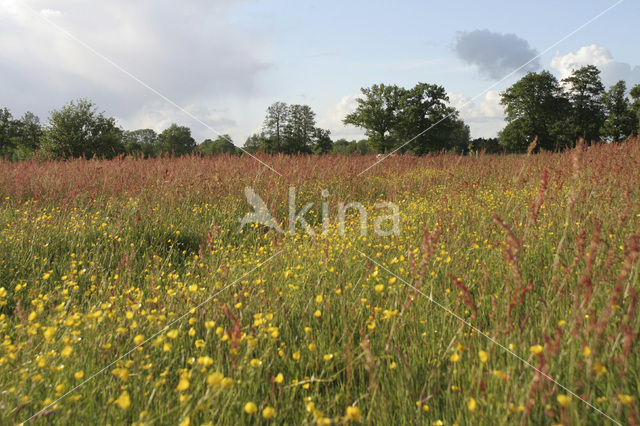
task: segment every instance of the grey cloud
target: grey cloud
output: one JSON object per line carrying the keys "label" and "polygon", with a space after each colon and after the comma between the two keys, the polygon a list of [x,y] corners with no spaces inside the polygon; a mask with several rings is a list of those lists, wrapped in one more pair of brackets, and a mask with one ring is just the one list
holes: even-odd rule
{"label": "grey cloud", "polygon": [[[172,100],[189,110],[210,111],[223,109],[228,98],[249,96],[259,90],[261,77],[270,66],[268,59],[269,40],[257,29],[243,27],[233,16],[235,3],[221,0],[192,0],[177,2],[159,0],[95,2],[24,0],[34,9]],[[102,109],[129,122],[155,105],[160,98],[44,21],[36,17],[26,7],[16,6],[9,10],[0,10],[0,95],[1,102],[17,114],[29,109],[45,119],[49,111],[72,99],[83,97],[93,100]],[[196,129],[197,124],[177,110],[173,114],[168,109],[167,114]],[[215,122],[231,126],[234,122],[219,115]],[[210,115],[205,113],[202,121],[208,122]]]}
{"label": "grey cloud", "polygon": [[[493,32],[485,29],[458,33],[454,49],[461,60],[468,64],[476,66],[482,75],[490,79],[497,80],[521,67],[537,55],[537,50],[531,47],[527,41],[514,34],[505,34]],[[540,70],[540,63],[538,57],[519,71],[523,73]]]}

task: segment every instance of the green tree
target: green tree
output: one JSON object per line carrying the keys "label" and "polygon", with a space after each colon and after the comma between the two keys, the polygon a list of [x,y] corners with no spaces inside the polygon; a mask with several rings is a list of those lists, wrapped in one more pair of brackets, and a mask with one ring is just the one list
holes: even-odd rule
{"label": "green tree", "polygon": [[284,129],[285,139],[283,148],[285,153],[309,153],[311,150],[316,129],[315,124],[315,114],[308,105],[292,105],[288,107],[289,114],[288,121]]}
{"label": "green tree", "polygon": [[17,125],[10,111],[6,108],[2,108],[0,111],[0,157],[12,157],[15,144],[15,138],[17,131]]}
{"label": "green tree", "polygon": [[239,150],[231,141],[231,137],[229,135],[225,134],[226,135],[218,136],[215,140],[207,139],[201,143],[198,147],[198,152],[204,155],[234,154],[237,154]]}
{"label": "green tree", "polygon": [[34,114],[30,112],[26,112],[20,119],[16,121],[16,135],[14,138],[14,143],[15,147],[14,158],[20,160],[24,160],[32,157],[35,151],[39,148],[43,131],[39,118]]}
{"label": "green tree", "polygon": [[251,153],[255,153],[261,151],[268,151],[268,138],[263,131],[257,134],[253,134],[247,138],[243,147],[247,152]]}
{"label": "green tree", "polygon": [[123,135],[123,141],[125,152],[130,155],[141,155],[145,158],[153,157],[159,154],[160,148],[158,144],[158,134],[152,129],[137,129],[139,130],[125,131]]}
{"label": "green tree", "polygon": [[76,101],[72,101],[60,109],[52,111],[49,120],[49,124],[44,133],[42,141],[42,149],[55,158],[82,157],[99,157],[110,158],[123,152],[122,139],[122,130],[116,125],[114,117],[105,117],[103,113],[98,113],[94,104],[84,98]]}
{"label": "green tree", "polygon": [[534,138],[538,136],[538,147],[549,150],[565,148],[569,144],[570,138],[566,129],[566,124],[569,118],[569,102],[564,95],[555,77],[546,70],[539,73],[530,72],[501,94],[501,103],[504,107],[507,124],[499,135],[500,142],[508,151],[521,152],[525,151]]}
{"label": "green tree", "polygon": [[404,150],[409,150],[417,154],[423,154],[444,149],[462,151],[468,146],[469,138],[469,129],[459,117],[457,110],[447,104],[449,100],[444,87],[435,84],[419,83],[411,89],[402,91],[400,109],[398,113],[398,124],[393,132],[400,143],[407,144]]}
{"label": "green tree", "polygon": [[283,102],[276,102],[268,107],[263,129],[265,134],[270,140],[270,150],[274,152],[281,152],[283,145],[284,133],[289,121],[289,106]]}
{"label": "green tree", "polygon": [[325,129],[315,128],[314,138],[315,144],[313,150],[314,153],[319,154],[325,154],[331,152],[333,143],[330,136],[330,131]]}
{"label": "green tree", "polygon": [[609,140],[616,141],[627,137],[638,130],[638,121],[636,116],[626,95],[626,83],[621,80],[613,86],[603,95],[603,101],[606,112],[606,118],[601,129],[602,136]]}
{"label": "green tree", "polygon": [[631,99],[632,97],[633,101],[633,102],[631,106],[632,110],[635,112],[637,119],[637,128],[640,129],[640,84],[639,84],[635,86],[630,90]]}
{"label": "green tree", "polygon": [[357,99],[358,106],[354,112],[346,116],[343,120],[344,124],[350,124],[365,129],[365,133],[369,138],[372,144],[378,151],[387,152],[392,150],[396,145],[396,141],[392,136],[392,131],[395,129],[398,122],[398,113],[401,106],[403,89],[393,85],[376,84],[369,88],[362,88],[361,91],[363,96]]}
{"label": "green tree", "polygon": [[174,123],[160,134],[158,138],[158,142],[161,152],[177,156],[188,154],[192,152],[196,146],[196,142],[191,135],[191,130],[185,126],[179,126]]}
{"label": "green tree", "polygon": [[572,75],[563,80],[567,88],[567,96],[571,105],[571,115],[572,139],[584,138],[588,142],[600,140],[600,131],[605,119],[605,107],[603,103],[604,86],[601,81],[599,69],[591,64],[580,68],[573,71]]}

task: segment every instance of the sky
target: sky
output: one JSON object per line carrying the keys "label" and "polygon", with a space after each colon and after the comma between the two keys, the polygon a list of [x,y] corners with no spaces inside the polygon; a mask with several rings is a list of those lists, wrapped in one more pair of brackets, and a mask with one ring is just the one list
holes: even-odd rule
{"label": "sky", "polygon": [[[360,139],[364,130],[342,124],[343,117],[354,110],[361,88],[381,83],[411,87],[419,82],[442,85],[465,122],[470,125],[472,137],[494,137],[505,124],[499,94],[529,71],[549,70],[561,79],[577,67],[591,63],[599,67],[606,87],[623,78],[629,88],[640,83],[640,28],[637,24],[640,2],[633,0],[550,1],[524,2],[502,1],[348,1],[184,0],[171,2],[163,0],[104,0],[99,3],[75,0],[0,0],[0,108],[8,107],[15,117],[32,110],[45,124],[50,112],[75,99],[88,98],[126,129],[151,128],[159,132],[173,123],[190,127],[197,142],[226,133],[240,147],[249,135],[261,130],[266,108],[275,101],[312,106],[319,126],[331,130],[333,139]],[[583,25],[612,6],[593,22]]]}

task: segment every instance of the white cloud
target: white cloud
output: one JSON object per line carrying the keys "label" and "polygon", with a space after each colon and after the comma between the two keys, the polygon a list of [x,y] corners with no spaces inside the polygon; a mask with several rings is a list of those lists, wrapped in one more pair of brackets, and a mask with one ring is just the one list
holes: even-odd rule
{"label": "white cloud", "polygon": [[479,102],[471,99],[460,93],[455,93],[451,92],[447,93],[450,99],[449,104],[454,107],[460,112],[460,116],[470,127],[472,138],[483,137],[496,137],[499,130],[505,126],[503,108],[500,104],[500,94],[496,91],[488,91]]}
{"label": "white cloud", "polygon": [[627,87],[631,87],[636,84],[640,83],[640,66],[632,66],[627,63],[616,61],[611,54],[606,48],[594,44],[582,47],[575,52],[570,52],[566,55],[554,57],[551,62],[551,67],[558,71],[560,78],[565,78],[571,75],[572,71],[586,65],[595,65],[600,69],[602,81],[606,86],[610,86],[621,80],[627,81]]}
{"label": "white cloud", "polygon": [[180,105],[203,113],[202,120],[215,127],[212,123],[226,123],[221,132],[227,132],[234,121],[219,116],[209,117],[209,111],[218,110],[233,99],[245,99],[258,92],[262,74],[268,67],[269,39],[257,29],[244,27],[231,17],[235,3],[222,0],[189,0],[177,3],[164,0],[81,2],[70,0],[0,0],[0,80],[9,83],[0,85],[0,100],[15,113],[31,110],[46,120],[49,111],[73,99],[85,97],[94,101],[100,109],[135,128],[148,126],[155,113],[160,123],[175,122],[190,126],[198,137],[212,137],[211,132],[176,109],[165,104],[159,97],[76,42],[45,20],[51,21]]}
{"label": "white cloud", "polygon": [[343,138],[350,140],[356,139],[356,140],[364,138],[364,131],[357,127],[344,125],[342,121],[346,116],[357,108],[357,100],[361,96],[357,94],[355,95],[348,95],[343,97],[335,104],[326,110],[324,115],[318,119],[318,127],[331,130],[331,136],[334,141]]}

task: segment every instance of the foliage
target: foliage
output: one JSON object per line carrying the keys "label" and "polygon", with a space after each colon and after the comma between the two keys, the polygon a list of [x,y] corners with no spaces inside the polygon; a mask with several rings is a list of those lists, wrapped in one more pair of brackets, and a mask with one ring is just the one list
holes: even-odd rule
{"label": "foliage", "polygon": [[572,132],[571,137],[573,141],[583,137],[587,142],[600,141],[600,131],[605,119],[605,106],[603,102],[604,87],[601,81],[599,69],[593,65],[589,65],[577,69],[573,71],[572,75],[564,79],[563,82],[566,86],[567,97],[571,105],[571,120]]}
{"label": "foliage", "polygon": [[162,132],[158,137],[158,144],[161,152],[177,156],[192,153],[197,144],[191,135],[191,130],[185,126],[180,126],[174,123]]}
{"label": "foliage", "polygon": [[601,131],[603,137],[608,140],[618,141],[626,138],[633,133],[638,131],[638,120],[632,109],[631,104],[626,95],[626,86],[625,82],[621,80],[610,88],[603,96],[603,102],[606,112],[606,118],[602,126]]}

